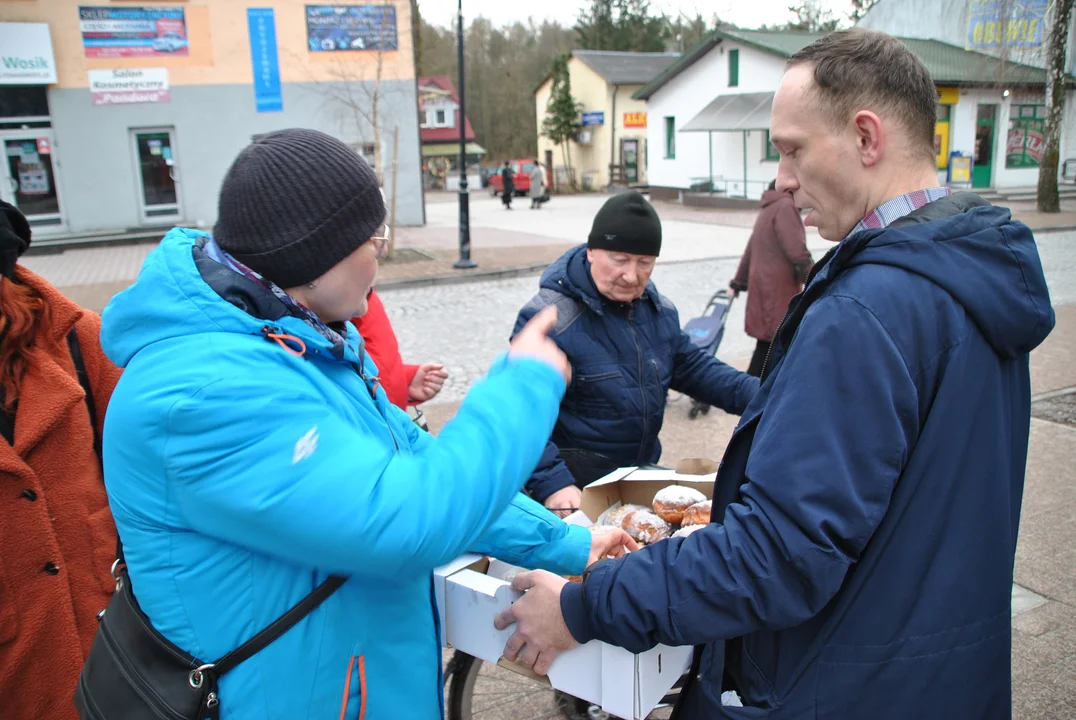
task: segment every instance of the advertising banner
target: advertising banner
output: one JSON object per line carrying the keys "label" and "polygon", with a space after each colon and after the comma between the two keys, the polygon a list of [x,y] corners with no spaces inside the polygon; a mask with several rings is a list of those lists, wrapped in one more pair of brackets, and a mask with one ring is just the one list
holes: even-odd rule
{"label": "advertising banner", "polygon": [[306,16],[309,51],[316,52],[370,50],[394,51],[398,49],[396,7],[387,5],[306,5]]}
{"label": "advertising banner", "polygon": [[257,112],[279,112],[283,110],[283,102],[274,13],[272,8],[249,8],[248,13],[248,21],[253,71],[253,79]]}
{"label": "advertising banner", "polygon": [[136,7],[100,6],[79,6],[79,15],[85,56],[90,58],[155,57],[188,56],[188,40],[183,7],[149,6]]}
{"label": "advertising banner", "polygon": [[130,69],[98,70],[88,70],[91,96],[93,105],[101,105],[170,102],[170,91],[168,70],[164,68],[132,68]]}
{"label": "advertising banner", "polygon": [[1029,48],[1042,46],[1044,38],[1045,18],[1049,0],[968,0],[968,24],[965,50],[976,50],[1005,48]]}

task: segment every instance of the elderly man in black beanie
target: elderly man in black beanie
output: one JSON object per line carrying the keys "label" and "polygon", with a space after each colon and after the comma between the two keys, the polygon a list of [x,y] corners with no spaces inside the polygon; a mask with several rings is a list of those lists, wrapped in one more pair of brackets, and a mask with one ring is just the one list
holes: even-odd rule
{"label": "elderly man in black beanie", "polygon": [[676,307],[649,280],[661,248],[661,223],[653,207],[638,192],[626,192],[610,198],[595,217],[587,245],[573,248],[549,267],[541,278],[539,293],[520,311],[515,328],[517,334],[534,315],[550,305],[558,309],[558,320],[551,336],[571,361],[574,375],[561,406],[559,417],[540,464],[527,485],[528,493],[562,516],[580,505],[582,486],[615,467],[656,463],[662,454],[659,440],[668,389],[673,389],[734,414],[740,414],[759,386],[757,380],[723,363],[694,345],[681,329]]}

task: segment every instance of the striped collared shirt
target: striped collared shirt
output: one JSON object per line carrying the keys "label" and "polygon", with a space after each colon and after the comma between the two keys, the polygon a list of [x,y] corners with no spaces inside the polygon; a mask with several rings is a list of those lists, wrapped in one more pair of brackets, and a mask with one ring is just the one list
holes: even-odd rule
{"label": "striped collared shirt", "polygon": [[866,229],[880,229],[930,203],[953,194],[949,187],[934,187],[912,192],[892,199],[884,203],[869,213],[855,226],[849,236]]}

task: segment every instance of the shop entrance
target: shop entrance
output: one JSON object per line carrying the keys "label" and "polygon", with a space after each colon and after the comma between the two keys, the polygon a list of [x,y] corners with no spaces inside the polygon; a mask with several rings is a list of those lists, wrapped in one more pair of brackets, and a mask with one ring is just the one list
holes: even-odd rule
{"label": "shop entrance", "polygon": [[62,229],[64,221],[61,209],[61,200],[56,180],[53,158],[53,136],[49,128],[26,130],[0,130],[0,145],[3,151],[3,162],[0,166],[0,198],[18,207],[35,230],[53,230]]}

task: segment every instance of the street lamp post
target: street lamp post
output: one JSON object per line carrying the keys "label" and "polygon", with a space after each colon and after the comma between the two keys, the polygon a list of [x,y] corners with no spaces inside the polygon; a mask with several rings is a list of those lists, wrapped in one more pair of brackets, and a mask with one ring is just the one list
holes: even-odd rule
{"label": "street lamp post", "polygon": [[466,161],[466,114],[465,91],[464,46],[464,31],[462,7],[462,0],[458,1],[458,26],[457,30],[459,85],[459,138],[460,144],[459,173],[459,258],[453,267],[457,269],[473,269],[478,266],[471,258],[471,248],[469,218],[469,198]]}

